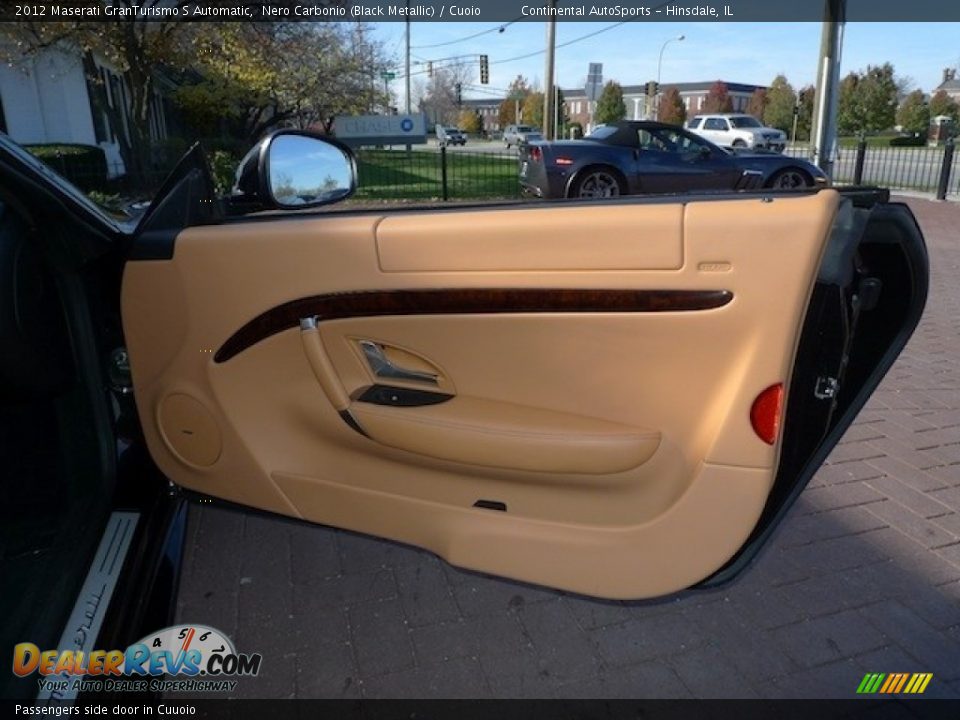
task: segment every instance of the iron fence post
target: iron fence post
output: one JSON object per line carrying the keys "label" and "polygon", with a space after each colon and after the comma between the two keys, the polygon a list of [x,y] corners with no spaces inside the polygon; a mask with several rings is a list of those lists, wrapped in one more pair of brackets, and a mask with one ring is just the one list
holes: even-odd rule
{"label": "iron fence post", "polygon": [[955,142],[953,138],[949,138],[945,143],[943,159],[940,171],[939,179],[936,197],[939,200],[945,200],[949,185],[953,161]]}
{"label": "iron fence post", "polygon": [[448,201],[447,159],[447,152],[445,146],[441,146],[440,150],[441,162],[442,201]]}
{"label": "iron fence post", "polygon": [[856,156],[853,183],[856,187],[862,184],[863,172],[867,142],[865,138],[861,137],[857,145],[857,152]]}

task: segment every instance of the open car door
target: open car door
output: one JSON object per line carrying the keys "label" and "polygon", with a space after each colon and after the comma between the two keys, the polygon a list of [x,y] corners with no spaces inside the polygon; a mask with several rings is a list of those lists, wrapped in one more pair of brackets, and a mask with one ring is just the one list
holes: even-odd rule
{"label": "open car door", "polygon": [[887,202],[884,193],[799,192],[436,208],[265,214],[221,220],[137,239],[124,273],[121,307],[138,408],[150,454],[168,478],[185,489],[268,511],[422,546],[458,566],[601,597],[645,598],[728,577],[748,561],[833,446],[905,344],[919,319],[926,296],[927,272],[924,242],[908,209]]}

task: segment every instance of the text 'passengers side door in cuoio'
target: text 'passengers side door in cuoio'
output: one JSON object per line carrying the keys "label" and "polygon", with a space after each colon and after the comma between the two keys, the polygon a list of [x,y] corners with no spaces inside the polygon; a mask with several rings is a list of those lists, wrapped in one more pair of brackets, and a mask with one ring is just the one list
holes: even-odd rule
{"label": "text 'passengers side door in cuoio'", "polygon": [[[121,303],[137,402],[149,450],[165,475],[182,487],[252,507],[419,545],[462,567],[597,596],[633,598],[665,594],[700,582],[737,557],[783,508],[875,385],[914,327],[927,285],[922,240],[909,234],[909,212],[898,220],[908,238],[886,238],[874,261],[857,243],[872,212],[827,189],[811,194],[445,209],[380,210],[252,217],[181,230],[167,250],[127,262]],[[858,346],[856,328],[887,299],[904,307],[904,316],[868,328],[874,339]],[[865,301],[864,281],[874,271],[882,288]],[[817,298],[817,322],[804,320]],[[836,290],[818,297],[821,283]]]}

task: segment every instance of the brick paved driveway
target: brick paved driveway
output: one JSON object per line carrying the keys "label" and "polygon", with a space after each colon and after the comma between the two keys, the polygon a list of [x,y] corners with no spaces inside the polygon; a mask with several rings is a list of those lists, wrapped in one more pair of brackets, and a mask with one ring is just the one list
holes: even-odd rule
{"label": "brick paved driveway", "polygon": [[211,507],[192,509],[178,613],[180,620],[214,625],[231,635],[242,651],[264,653],[262,676],[240,684],[240,695],[256,697],[850,697],[865,672],[922,671],[935,673],[926,695],[960,697],[960,205],[909,200],[928,238],[932,269],[931,294],[924,320],[903,356],[804,494],[759,560],[733,585],[712,592],[688,592],[661,600],[630,603],[596,601],[456,570],[425,552],[348,533]]}

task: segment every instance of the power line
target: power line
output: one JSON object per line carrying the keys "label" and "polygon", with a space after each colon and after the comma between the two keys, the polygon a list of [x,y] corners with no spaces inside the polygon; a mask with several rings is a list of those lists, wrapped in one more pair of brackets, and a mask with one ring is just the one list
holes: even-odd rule
{"label": "power line", "polygon": [[439,43],[417,46],[412,46],[412,49],[427,49],[446,46],[466,41],[494,32],[502,32],[508,27],[518,21],[521,18],[519,17],[504,24],[498,25],[492,28],[456,39]]}
{"label": "power line", "polygon": [[[621,21],[584,35],[556,45],[556,48],[566,47],[573,44],[608,31],[625,24],[631,21]],[[543,49],[515,57],[490,62],[490,64],[501,64],[529,58],[544,54],[547,49]]]}

